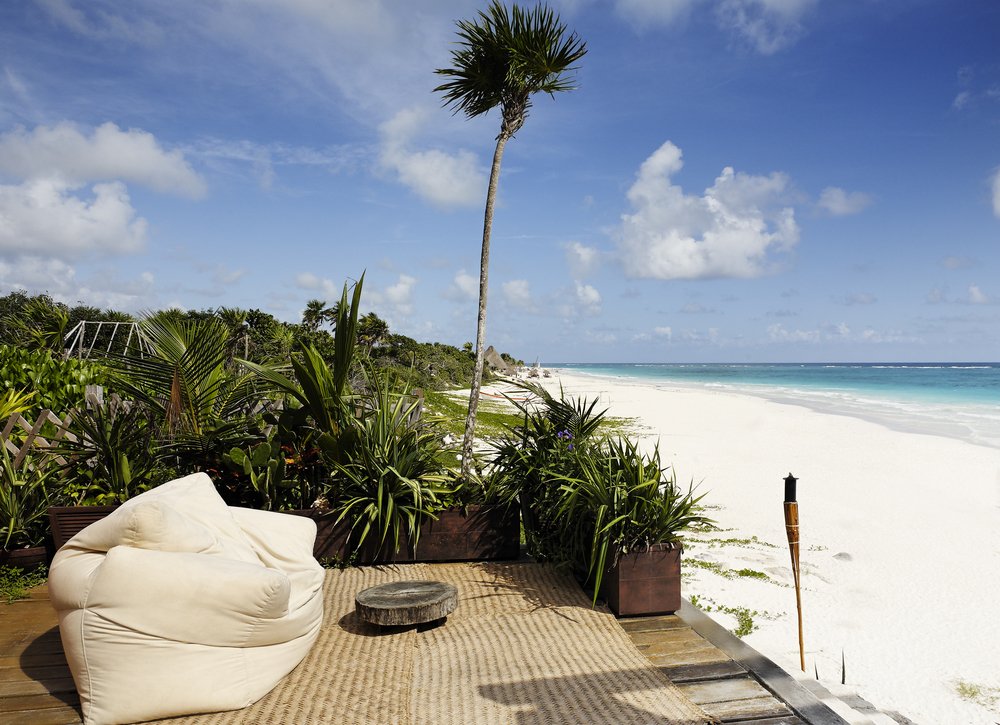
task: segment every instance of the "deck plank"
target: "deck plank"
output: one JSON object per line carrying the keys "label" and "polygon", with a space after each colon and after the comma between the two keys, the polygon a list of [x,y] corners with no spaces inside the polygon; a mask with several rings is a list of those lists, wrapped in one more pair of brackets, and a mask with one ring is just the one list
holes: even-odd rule
{"label": "deck plank", "polygon": [[722,702],[708,703],[700,705],[707,714],[716,718],[724,723],[749,720],[779,717],[793,714],[785,704],[773,696]]}
{"label": "deck plank", "polygon": [[660,666],[661,671],[674,683],[686,683],[711,680],[720,680],[739,677],[745,677],[749,674],[743,667],[733,660],[721,662],[714,662],[702,664],[673,664]]}

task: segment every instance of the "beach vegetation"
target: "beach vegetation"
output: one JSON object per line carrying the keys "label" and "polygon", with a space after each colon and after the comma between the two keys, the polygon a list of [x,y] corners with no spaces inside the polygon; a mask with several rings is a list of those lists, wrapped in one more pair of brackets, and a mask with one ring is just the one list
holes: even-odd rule
{"label": "beach vegetation", "polygon": [[509,10],[498,0],[493,0],[485,11],[480,11],[475,21],[457,21],[458,47],[450,53],[452,66],[435,70],[449,80],[434,89],[443,95],[444,105],[473,119],[499,107],[501,115],[500,131],[497,135],[486,200],[481,251],[480,280],[474,367],[462,447],[462,475],[467,478],[472,470],[473,444],[477,410],[484,366],[488,277],[491,230],[502,159],[506,144],[523,127],[535,93],[544,92],[551,96],[575,88],[567,75],[587,52],[585,42],[575,33],[567,33],[566,27],[552,10],[542,4],[529,11],[514,4]]}
{"label": "beach vegetation", "polygon": [[761,571],[749,568],[734,569],[728,568],[716,562],[708,561],[692,557],[686,557],[684,562],[692,567],[705,570],[724,578],[732,580],[743,578],[754,579],[769,582],[776,584],[780,584],[765,573]]}
{"label": "beach vegetation", "polygon": [[1000,705],[1000,687],[992,687],[963,680],[959,680],[954,683],[954,688],[956,692],[961,698],[969,701],[991,710]]}
{"label": "beach vegetation", "polygon": [[691,538],[688,543],[699,545],[703,544],[713,548],[728,546],[734,546],[754,549],[758,547],[771,548],[780,548],[775,545],[761,539],[755,535],[749,537],[737,538],[733,537],[727,538]]}
{"label": "beach vegetation", "polygon": [[776,615],[769,612],[756,610],[741,606],[731,606],[717,603],[710,598],[692,594],[689,599],[692,605],[707,613],[721,613],[731,616],[735,621],[735,627],[731,630],[734,635],[741,638],[751,634],[759,628],[758,619],[777,619]]}

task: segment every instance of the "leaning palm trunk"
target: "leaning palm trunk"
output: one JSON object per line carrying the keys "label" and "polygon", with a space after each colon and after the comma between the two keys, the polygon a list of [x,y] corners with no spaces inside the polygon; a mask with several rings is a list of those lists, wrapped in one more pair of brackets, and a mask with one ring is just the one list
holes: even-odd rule
{"label": "leaning palm trunk", "polygon": [[473,457],[474,433],[484,367],[485,335],[488,286],[490,242],[496,192],[499,180],[502,156],[509,136],[502,132],[498,137],[492,165],[484,217],[484,224],[481,257],[479,299],[474,369],[462,449],[462,478],[468,481]]}

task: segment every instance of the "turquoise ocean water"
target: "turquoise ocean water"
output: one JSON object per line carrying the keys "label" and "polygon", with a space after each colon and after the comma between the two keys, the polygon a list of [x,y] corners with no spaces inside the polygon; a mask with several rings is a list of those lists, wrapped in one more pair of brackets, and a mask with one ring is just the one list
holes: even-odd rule
{"label": "turquoise ocean water", "polygon": [[726,390],[759,396],[779,402],[799,404],[824,412],[859,417],[901,430],[947,436],[1000,449],[1000,363],[766,364],[610,364],[550,363],[546,367],[564,369],[569,372],[631,380],[662,386],[687,386]]}

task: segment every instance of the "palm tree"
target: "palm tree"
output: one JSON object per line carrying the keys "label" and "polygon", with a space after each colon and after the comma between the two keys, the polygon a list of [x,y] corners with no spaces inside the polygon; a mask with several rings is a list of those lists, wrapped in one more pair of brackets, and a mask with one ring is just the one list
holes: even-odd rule
{"label": "palm tree", "polygon": [[531,105],[531,96],[538,92],[553,93],[574,89],[571,81],[564,76],[587,53],[585,43],[574,32],[566,37],[566,28],[552,10],[542,4],[529,11],[514,5],[509,10],[496,0],[484,11],[480,11],[476,21],[458,21],[459,47],[451,52],[453,67],[435,71],[452,79],[434,89],[444,95],[444,105],[471,118],[484,114],[496,107],[501,108],[501,129],[497,137],[486,201],[482,245],[475,364],[462,452],[462,477],[468,478],[471,468],[475,423],[483,372],[490,241],[494,206],[503,152],[506,144],[523,125]]}

